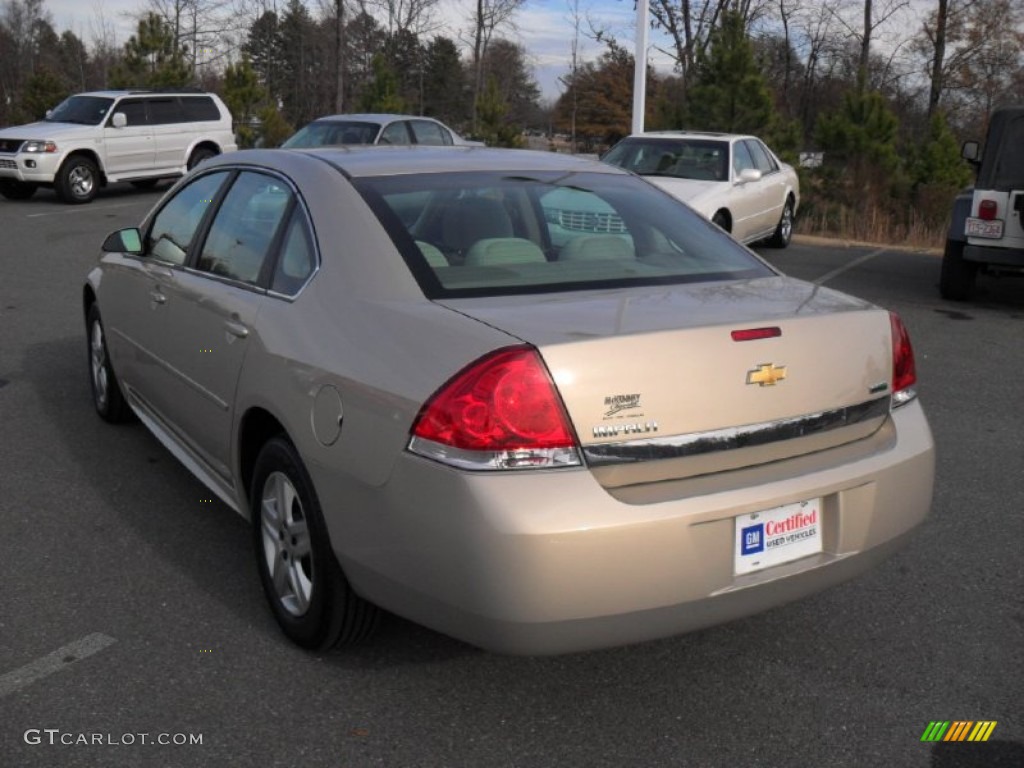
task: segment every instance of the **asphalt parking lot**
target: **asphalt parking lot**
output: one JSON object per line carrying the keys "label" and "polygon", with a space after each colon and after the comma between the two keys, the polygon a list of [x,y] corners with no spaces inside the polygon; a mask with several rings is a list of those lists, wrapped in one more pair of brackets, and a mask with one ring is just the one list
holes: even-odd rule
{"label": "asphalt parking lot", "polygon": [[[761,255],[792,275],[852,293],[901,312],[915,344],[920,392],[939,450],[933,513],[907,548],[873,572],[818,596],[725,626],[639,646],[553,658],[516,658],[491,655],[392,616],[372,644],[325,656],[310,655],[289,644],[277,629],[260,593],[245,522],[209,495],[139,424],[113,428],[97,419],[89,399],[80,287],[106,232],[137,223],[160,195],[117,185],[86,207],[63,206],[45,189],[27,202],[0,201],[0,689],[0,766],[26,766],[487,766],[880,766],[985,768],[1024,765],[1024,281],[980,279],[977,302],[947,303],[938,297],[939,258],[912,251],[803,242]],[[996,721],[988,743],[925,743],[920,740],[930,721]]]}

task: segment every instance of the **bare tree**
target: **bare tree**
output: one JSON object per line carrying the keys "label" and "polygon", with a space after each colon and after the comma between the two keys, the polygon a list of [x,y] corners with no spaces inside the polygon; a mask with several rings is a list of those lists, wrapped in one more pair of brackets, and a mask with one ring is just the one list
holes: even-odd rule
{"label": "bare tree", "polygon": [[511,26],[514,15],[525,2],[525,0],[475,0],[474,10],[471,19],[472,33],[474,79],[473,90],[473,128],[477,128],[477,115],[480,97],[484,87],[484,64],[486,52],[495,31],[503,26]]}

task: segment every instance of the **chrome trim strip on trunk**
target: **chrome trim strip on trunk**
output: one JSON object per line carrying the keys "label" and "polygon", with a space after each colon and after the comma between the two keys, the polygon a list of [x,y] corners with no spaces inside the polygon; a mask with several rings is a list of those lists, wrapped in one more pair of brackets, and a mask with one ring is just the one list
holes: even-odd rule
{"label": "chrome trim strip on trunk", "polygon": [[584,446],[583,450],[587,463],[591,467],[694,456],[708,453],[752,447],[831,431],[887,415],[891,407],[891,398],[887,396],[862,403],[832,410],[783,419],[776,421],[668,437],[658,437],[620,442]]}

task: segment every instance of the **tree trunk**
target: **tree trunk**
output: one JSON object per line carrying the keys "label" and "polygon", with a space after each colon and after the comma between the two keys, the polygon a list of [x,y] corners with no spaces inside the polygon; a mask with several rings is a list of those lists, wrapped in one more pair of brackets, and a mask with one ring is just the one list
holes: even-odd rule
{"label": "tree trunk", "polygon": [[334,102],[335,112],[339,114],[343,113],[344,97],[344,6],[343,0],[336,0],[335,48],[336,68],[335,97]]}
{"label": "tree trunk", "polygon": [[864,0],[864,30],[861,45],[860,59],[857,76],[857,83],[858,91],[863,92],[866,90],[867,84],[871,37],[872,31],[872,0]]}
{"label": "tree trunk", "polygon": [[946,32],[948,12],[948,0],[938,0],[938,6],[934,44],[934,54],[932,62],[930,89],[928,107],[928,114],[930,118],[937,108],[943,91],[943,72],[946,38]]}

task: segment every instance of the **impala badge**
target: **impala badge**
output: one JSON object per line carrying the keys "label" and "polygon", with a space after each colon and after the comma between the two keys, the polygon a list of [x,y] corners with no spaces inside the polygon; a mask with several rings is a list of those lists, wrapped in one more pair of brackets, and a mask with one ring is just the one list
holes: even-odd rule
{"label": "impala badge", "polygon": [[781,366],[777,367],[772,363],[759,364],[756,369],[748,371],[745,383],[749,385],[756,384],[762,387],[772,386],[786,378],[786,366]]}

